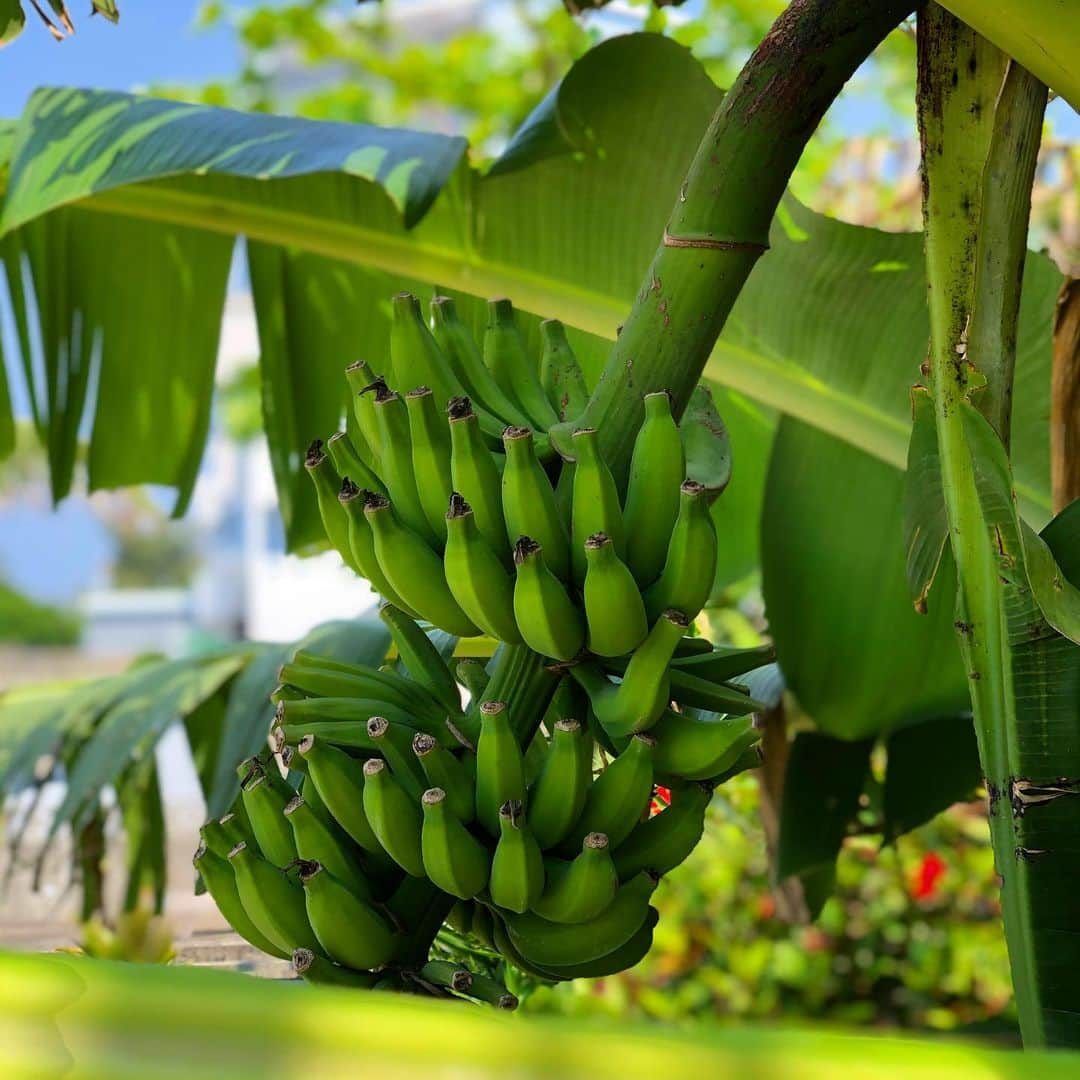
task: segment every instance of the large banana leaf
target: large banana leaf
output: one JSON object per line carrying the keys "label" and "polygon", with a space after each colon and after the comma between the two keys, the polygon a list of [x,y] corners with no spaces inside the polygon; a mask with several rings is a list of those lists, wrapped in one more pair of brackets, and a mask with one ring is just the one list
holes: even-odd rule
{"label": "large banana leaf", "polygon": [[207,969],[155,967],[70,957],[3,954],[0,958],[0,1063],[8,1076],[46,1075],[217,1078],[353,1077],[359,1074],[398,1078],[566,1077],[682,1080],[705,1075],[817,1080],[850,1074],[864,1080],[1066,1080],[1080,1069],[1078,1055],[1008,1052],[968,1042],[762,1027],[636,1028],[618,1024],[565,1018],[507,1017],[493,1009],[372,992],[296,986]]}
{"label": "large banana leaf", "polygon": [[[19,124],[2,225],[9,233],[9,282],[33,284],[46,363],[24,361],[52,456],[57,494],[66,490],[77,424],[97,364],[104,393],[93,408],[90,484],[103,487],[145,479],[174,484],[186,495],[205,432],[205,399],[191,389],[208,381],[229,237],[254,239],[253,262],[268,386],[275,390],[268,423],[291,546],[300,547],[321,536],[310,493],[298,482],[300,445],[336,426],[343,404],[334,386],[345,361],[383,348],[385,317],[370,300],[404,282],[424,282],[471,295],[505,294],[530,311],[611,339],[627,310],[702,131],[721,94],[687,50],[658,35],[634,35],[605,42],[582,58],[531,119],[488,177],[460,165],[461,142],[434,136],[258,116],[83,91],[40,91]],[[925,346],[920,240],[831,223],[789,202],[772,234],[773,249],[756,270],[713,356],[709,376],[767,407],[781,409],[894,465],[903,465],[909,421],[905,396]],[[1048,338],[1032,337],[1028,379],[1018,394],[1017,482],[1021,496],[1044,520],[1049,504],[1045,459]],[[1059,278],[1044,259],[1033,262],[1028,306],[1045,325]],[[139,231],[143,246],[136,276],[124,244],[104,242],[109,233],[123,241],[125,224]],[[166,323],[155,316],[154,291],[171,301]],[[196,252],[190,233],[219,246]],[[134,410],[117,406],[121,391],[139,404]],[[18,274],[16,251],[28,253]],[[123,335],[123,354],[109,343]]]}

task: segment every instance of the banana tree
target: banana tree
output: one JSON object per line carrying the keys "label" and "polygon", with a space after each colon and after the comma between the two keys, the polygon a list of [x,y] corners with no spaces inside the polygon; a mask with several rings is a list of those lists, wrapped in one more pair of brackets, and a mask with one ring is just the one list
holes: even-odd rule
{"label": "banana tree", "polygon": [[[717,107],[717,91],[687,67],[685,56],[648,38],[606,44],[577,66],[484,178],[463,163],[461,142],[398,132],[289,122],[98,94],[40,92],[16,135],[3,223],[9,232],[4,251],[32,398],[54,468],[54,492],[60,498],[69,487],[76,436],[95,372],[97,423],[89,446],[91,484],[150,480],[176,483],[182,508],[196,469],[207,421],[206,386],[232,236],[246,237],[259,316],[267,419],[290,541],[299,547],[323,541],[319,513],[297,465],[303,437],[337,427],[344,409],[339,381],[314,377],[311,356],[336,366],[360,324],[370,349],[384,352],[388,320],[378,317],[378,300],[400,284],[434,283],[463,297],[507,291],[521,306],[607,338],[632,297],[634,306],[605,362],[603,345],[584,336],[575,341],[592,392],[585,420],[598,430],[616,481],[624,480],[643,391],[670,389],[678,413],[706,369],[738,395],[747,395],[786,414],[774,443],[768,491],[781,486],[792,465],[837,437],[876,459],[864,483],[897,483],[907,432],[902,397],[894,393],[913,351],[883,357],[871,385],[849,342],[837,353],[826,320],[848,337],[860,320],[824,319],[809,329],[775,298],[795,292],[813,266],[812,281],[822,290],[855,280],[854,309],[872,303],[875,292],[906,317],[895,322],[925,339],[917,303],[907,310],[919,245],[822,222],[782,197],[805,141],[842,84],[908,5],[793,3]],[[1040,526],[1047,519],[1044,392],[1035,359],[1043,350],[1056,281],[1046,264],[1030,265],[1018,349],[1016,495]],[[892,703],[883,727],[834,722],[856,744],[860,737],[957,710],[965,684],[984,690],[939,645],[953,618],[932,604],[927,625],[904,624],[906,665],[918,673],[926,656],[948,655],[931,678]],[[1031,960],[1030,894],[1021,883],[1008,908],[1024,1031],[1032,1043],[1070,1039],[1068,1020],[1048,1026],[1041,991],[1053,975]],[[819,720],[844,714],[845,695],[814,675],[804,636],[782,630],[784,601],[769,599],[780,659],[797,695],[818,702]],[[125,293],[110,287],[119,237],[147,256],[168,257],[169,287],[133,280]],[[772,438],[772,416],[747,407],[744,396],[721,396],[738,448]],[[598,95],[602,60],[619,74],[650,61],[648,98],[636,114],[624,109],[626,80]],[[147,365],[134,387],[125,360],[165,319],[190,320],[194,332],[156,340],[160,365]],[[803,504],[804,524],[779,500],[763,542],[776,553],[781,522],[805,532],[816,509]],[[28,278],[41,313],[44,378],[32,362]],[[920,602],[940,560],[922,530],[917,574]],[[1045,580],[1055,581],[1052,550],[1064,560],[1067,537],[1032,546]],[[889,573],[869,574],[876,594],[895,599],[897,579]],[[843,593],[852,593],[850,560],[832,552]],[[855,796],[867,765],[863,750],[850,754]],[[554,425],[552,444],[573,457],[569,429]],[[625,203],[610,198],[627,177],[641,178]],[[656,132],[659,158],[640,153],[644,132]],[[556,243],[546,215],[560,214],[567,239]],[[639,272],[658,236],[663,238],[643,279]],[[655,86],[678,89],[677,111]],[[803,626],[820,609],[804,599]],[[743,489],[754,515],[761,493]],[[551,207],[522,220],[519,207]],[[917,418],[912,446],[926,447]],[[963,596],[969,569],[957,558]],[[864,318],[868,342],[881,325]],[[716,110],[691,161],[705,118]]]}

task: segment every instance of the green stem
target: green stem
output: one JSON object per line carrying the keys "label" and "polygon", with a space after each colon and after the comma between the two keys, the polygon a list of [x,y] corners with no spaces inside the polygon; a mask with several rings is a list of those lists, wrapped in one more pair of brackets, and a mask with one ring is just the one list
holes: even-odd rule
{"label": "green stem", "polygon": [[[633,441],[643,415],[642,395],[664,388],[672,392],[678,414],[685,406],[728,315],[755,262],[767,247],[770,222],[806,143],[846,80],[914,5],[908,0],[793,0],[752,55],[715,114],[701,142],[662,239],[583,418],[576,424],[600,430],[603,450],[617,478],[624,478]],[[555,430],[562,448],[572,455],[567,425]]]}
{"label": "green stem", "polygon": [[931,333],[930,368],[942,479],[952,550],[958,573],[957,628],[969,682],[982,764],[991,795],[990,824],[996,863],[1002,878],[1003,912],[1018,1011],[1026,1046],[1046,1043],[1027,860],[1017,856],[1019,842],[1009,792],[1021,769],[1010,616],[1014,616],[1002,575],[1000,547],[979,498],[976,462],[965,429],[962,406],[970,399],[1007,444],[1018,307],[1035,159],[1047,89],[984,39],[933,3],[920,15],[918,100],[924,176],[924,208]]}

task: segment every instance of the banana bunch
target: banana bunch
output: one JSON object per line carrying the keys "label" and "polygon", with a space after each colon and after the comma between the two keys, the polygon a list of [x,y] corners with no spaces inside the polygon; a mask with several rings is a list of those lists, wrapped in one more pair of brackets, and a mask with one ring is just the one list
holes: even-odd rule
{"label": "banana bunch", "polygon": [[[440,952],[439,934],[453,933],[498,953],[504,962],[545,982],[611,974],[636,964],[649,949],[658,914],[650,902],[659,880],[688,856],[702,835],[705,813],[716,783],[757,763],[749,711],[722,715],[669,706],[679,678],[699,690],[750,699],[724,681],[769,659],[761,650],[715,649],[699,639],[684,639],[685,619],[664,614],[634,655],[586,677],[604,680],[621,673],[610,693],[632,693],[641,704],[662,699],[655,723],[610,725],[611,718],[629,715],[616,700],[603,699],[604,718],[591,706],[580,675],[561,672],[542,723],[523,733],[503,701],[486,699],[484,665],[468,660],[452,671],[421,626],[391,604],[382,609],[401,663],[372,670],[299,651],[282,668],[268,750],[241,765],[241,793],[229,814],[204,826],[195,864],[207,889],[238,933],[266,953],[291,960],[297,974],[310,981],[468,997],[509,1009],[516,998],[487,972],[470,972]],[[656,784],[672,790],[670,806],[649,816]]]}
{"label": "banana bunch", "polygon": [[584,377],[559,321],[542,322],[543,352],[538,366],[529,357],[509,300],[492,300],[482,346],[475,341],[448,298],[438,297],[431,304],[432,333],[414,295],[395,296],[389,356],[380,374],[361,361],[347,369],[356,424],[309,448],[306,460],[328,538],[344,560],[394,606],[462,638],[483,634],[566,663],[584,655],[615,660],[644,649],[651,657],[682,636],[665,613],[681,612],[683,630],[706,604],[717,564],[717,537],[709,507],[716,490],[688,478],[683,441],[666,392],[646,394],[624,500],[600,451],[596,429],[580,428],[572,435],[572,458],[563,461],[546,434],[554,423],[581,415],[587,402]]}

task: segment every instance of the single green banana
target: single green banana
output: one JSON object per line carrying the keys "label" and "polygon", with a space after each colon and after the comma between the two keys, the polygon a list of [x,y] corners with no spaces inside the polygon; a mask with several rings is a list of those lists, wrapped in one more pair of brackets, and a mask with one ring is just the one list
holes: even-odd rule
{"label": "single green banana", "polygon": [[643,873],[619,888],[614,898],[600,915],[585,922],[573,924],[556,923],[532,913],[506,916],[505,923],[509,939],[527,961],[545,967],[587,963],[608,955],[628,942],[648,918],[649,901],[659,879]]}
{"label": "single green banana", "polygon": [[743,753],[759,741],[761,732],[755,728],[752,716],[729,716],[706,713],[700,714],[667,710],[650,732],[657,744],[653,762],[657,773],[689,780],[706,780],[720,775],[730,768]]}
{"label": "single green banana", "polygon": [[446,710],[428,692],[403,677],[369,668],[358,668],[353,672],[321,666],[316,662],[299,662],[295,661],[281,666],[278,672],[279,681],[298,688],[313,697],[346,697],[353,696],[371,699],[383,698],[387,703],[403,710],[422,710],[441,720]]}
{"label": "single green banana", "polygon": [[424,773],[413,751],[412,745],[415,729],[401,724],[394,724],[384,717],[374,716],[367,721],[367,730],[376,748],[386,761],[395,777],[411,796],[418,799],[427,786]]}
{"label": "single green banana", "polygon": [[508,801],[524,802],[526,795],[522,751],[511,726],[505,703],[501,701],[490,701],[480,704],[481,729],[476,751],[475,806],[477,819],[491,837],[496,838],[500,835],[499,809]]}
{"label": "single green banana", "polygon": [[649,629],[642,597],[632,573],[619,557],[611,540],[604,532],[592,534],[585,542],[584,550],[587,566],[583,590],[584,606],[588,631],[588,649],[595,654],[606,657],[624,655],[631,652],[645,640]]}
{"label": "single green banana", "polygon": [[428,960],[416,975],[423,982],[439,988],[448,989],[460,994],[467,994],[473,982],[473,976],[470,971],[453,962],[446,960]]}
{"label": "single green banana", "polygon": [[450,497],[449,510],[445,517],[446,545],[443,564],[445,577],[453,597],[467,617],[487,635],[497,640],[517,644],[522,640],[514,615],[514,581],[480,532],[472,508],[459,493],[455,492]]}
{"label": "single green banana", "polygon": [[619,882],[607,835],[601,832],[590,832],[583,838],[581,850],[570,862],[550,860],[546,863],[547,885],[542,895],[534,900],[530,908],[539,916],[553,922],[570,924],[585,922],[597,917],[614,901]]}
{"label": "single green banana", "polygon": [[238,895],[245,911],[262,936],[270,940],[279,951],[289,955],[296,948],[305,947],[317,952],[323,952],[308,920],[302,890],[282,872],[241,842],[229,852],[229,862],[234,872]]}
{"label": "single green banana", "polygon": [[361,989],[372,989],[381,976],[365,971],[357,971],[337,964],[307,949],[296,949],[291,958],[293,969],[298,976],[315,985],[337,986]]}
{"label": "single green banana", "polygon": [[521,802],[512,799],[501,806],[499,812],[500,833],[491,864],[489,891],[492,902],[508,911],[522,913],[530,909],[543,893],[545,886],[545,871],[541,849],[525,819]]}
{"label": "single green banana", "polygon": [[394,589],[410,607],[416,610],[438,627],[458,636],[469,637],[479,635],[479,630],[464,613],[451,592],[444,573],[442,559],[424,540],[399,520],[390,502],[382,496],[370,495],[365,500],[365,514],[373,532],[375,551],[379,563]]}
{"label": "single green banana", "polygon": [[487,907],[480,903],[473,904],[472,919],[469,933],[474,937],[485,947],[490,949],[496,947],[495,940],[495,925],[498,921]]}
{"label": "single green banana", "polygon": [[465,658],[458,661],[455,667],[456,680],[463,685],[468,692],[471,701],[480,701],[490,681],[490,676],[483,661],[475,658]]}
{"label": "single green banana", "polygon": [[614,854],[614,864],[620,881],[626,881],[645,869],[660,875],[668,873],[683,862],[695,848],[703,835],[706,811],[713,795],[713,785],[706,783],[693,783],[673,788],[671,805],[637,825]]}
{"label": "single green banana", "polygon": [[[310,770],[307,770],[300,788],[300,793],[309,807],[325,821],[329,823],[341,840],[345,840],[347,836],[330,811],[310,776]],[[308,763],[299,753],[297,748],[289,747],[295,759],[303,761],[306,769]]]}
{"label": "single green banana", "polygon": [[460,899],[471,899],[487,886],[490,870],[490,858],[486,848],[470,833],[462,822],[449,808],[445,790],[433,787],[424,792],[421,801],[423,810],[422,841],[423,864],[428,878],[441,890]]}
{"label": "single green banana", "polygon": [[297,745],[308,736],[315,736],[322,742],[336,747],[374,752],[375,748],[366,730],[366,721],[297,719],[279,724],[280,736],[290,745]]}
{"label": "single green banana", "polygon": [[201,876],[207,890],[223,915],[235,932],[258,949],[271,955],[284,959],[288,958],[288,953],[260,931],[248,914],[241,901],[233,869],[227,859],[227,854],[223,857],[202,842],[194,855],[193,864]]}
{"label": "single green banana", "polygon": [[360,487],[384,494],[386,490],[378,476],[361,457],[345,431],[338,431],[327,440],[326,448],[339,476],[349,479]]}
{"label": "single green banana", "polygon": [[301,739],[298,746],[299,753],[308,762],[308,777],[305,783],[305,799],[309,785],[315,788],[331,816],[354,842],[370,853],[381,854],[383,850],[363,810],[363,795],[364,781],[362,764],[343,751],[310,734]]}
{"label": "single green banana", "polygon": [[461,695],[450,669],[428,636],[418,624],[398,607],[392,604],[384,604],[379,611],[379,616],[387,627],[401,660],[411,677],[425,688],[450,711],[455,714],[461,712]]}
{"label": "single green banana", "polygon": [[451,494],[450,439],[447,424],[441,411],[436,405],[434,395],[428,387],[422,386],[407,392],[405,400],[410,425],[413,470],[419,498],[429,526],[441,546],[446,540],[446,507]]}
{"label": "single green banana", "polygon": [[663,390],[644,395],[645,417],[634,444],[624,508],[624,519],[627,541],[626,561],[642,589],[653,583],[663,570],[679,508],[679,489],[685,477],[685,456],[678,426],[671,413],[671,399],[668,391]]}
{"label": "single green banana", "polygon": [[585,582],[587,563],[585,546],[590,536],[600,533],[606,534],[610,538],[616,554],[621,560],[625,552],[624,528],[618,493],[613,477],[599,450],[596,429],[583,428],[573,432],[572,441],[575,457],[572,492],[571,531],[572,568],[575,582],[580,586]]}
{"label": "single green banana", "polygon": [[776,657],[775,646],[768,644],[749,648],[717,645],[700,654],[676,658],[673,662],[673,667],[712,682],[721,682],[731,679],[774,661]]}
{"label": "single green banana", "polygon": [[[276,720],[287,732],[306,721],[312,724],[328,721],[348,721],[364,728],[372,716],[384,715],[393,722],[419,730],[429,730],[438,737],[449,738],[445,730],[439,735],[439,728],[445,726],[433,717],[394,706],[384,699],[373,697],[314,697],[278,702]],[[374,744],[361,738],[359,742],[347,744],[366,749],[375,749]],[[295,744],[299,739],[286,738],[289,743]],[[313,726],[311,731],[318,732],[318,728]]]}
{"label": "single green banana", "polygon": [[675,647],[689,625],[682,613],[668,610],[658,619],[647,637],[631,656],[620,683],[612,684],[596,665],[580,664],[571,669],[571,673],[587,691],[594,713],[607,734],[614,739],[648,729],[656,722],[668,704],[671,696],[669,667]]}
{"label": "single green banana", "polygon": [[255,775],[241,790],[241,796],[252,827],[252,831],[261,853],[272,864],[278,867],[284,867],[291,863],[297,856],[292,830],[282,814],[290,796],[284,795],[270,780],[266,772]]}
{"label": "single green banana", "polygon": [[654,770],[653,758],[656,742],[650,735],[640,734],[633,736],[626,747],[599,775],[590,788],[579,821],[570,835],[572,839],[562,846],[575,852],[588,832],[601,832],[607,835],[612,850],[616,849],[637,825],[648,807],[653,792]]}
{"label": "single green banana", "polygon": [[651,949],[654,929],[659,919],[659,914],[656,908],[650,906],[645,919],[638,931],[623,945],[599,959],[583,963],[566,965],[541,969],[541,975],[561,981],[574,979],[607,977],[628,970],[640,962]]}
{"label": "single green banana", "polygon": [[513,306],[509,299],[500,298],[488,301],[488,322],[483,341],[483,356],[485,364],[504,393],[519,404],[531,421],[532,425],[545,432],[559,422],[559,418],[547,397],[536,369],[528,356],[524,341],[516,322]]}
{"label": "single green banana", "polygon": [[529,425],[529,419],[522,409],[502,389],[484,363],[479,347],[468,329],[458,316],[454,302],[450,297],[440,296],[433,299],[430,306],[434,327],[434,336],[467,394],[490,413],[502,419],[503,424]]}
{"label": "single green banana", "polygon": [[660,577],[645,591],[644,598],[649,618],[656,618],[660,612],[671,608],[684,612],[689,619],[694,619],[707,602],[713,586],[717,561],[717,540],[715,528],[709,509],[709,492],[703,485],[690,480],[681,485],[679,513],[672,531],[666,559]]}
{"label": "single green banana", "polygon": [[275,706],[284,700],[300,700],[308,697],[304,692],[295,687],[280,684],[269,694],[269,699]]}
{"label": "single green banana", "polygon": [[390,349],[395,381],[394,385],[404,390],[410,390],[422,386],[430,387],[440,409],[444,408],[450,398],[460,395],[465,391],[454,370],[427,326],[417,296],[407,292],[395,294],[392,301],[393,313],[390,334]]}
{"label": "single green banana", "polygon": [[200,828],[200,842],[211,854],[223,859],[227,858],[228,853],[239,840],[231,837],[218,821],[207,821]]}
{"label": "single green banana", "polygon": [[685,670],[672,667],[671,672],[671,696],[683,706],[736,715],[743,715],[764,710],[765,706],[751,697],[747,688],[736,684],[717,683],[700,677]]}
{"label": "single green banana", "polygon": [[559,320],[549,319],[540,323],[542,350],[540,366],[540,380],[548,399],[554,406],[562,422],[570,421],[584,413],[589,397],[582,370],[567,339],[564,325]]}
{"label": "single green banana", "polygon": [[364,779],[363,807],[368,820],[381,845],[396,863],[408,873],[416,877],[425,877],[425,872],[421,849],[421,837],[422,815],[417,803],[394,777],[382,759],[372,758],[363,765]]}
{"label": "single green banana", "polygon": [[224,835],[231,841],[230,848],[241,841],[253,842],[253,837],[246,819],[242,817],[236,810],[242,810],[242,805],[237,804],[235,809],[229,811],[218,820],[218,826],[224,831]]}
{"label": "single green banana", "polygon": [[442,746],[428,733],[417,733],[412,739],[412,749],[423,771],[428,787],[445,790],[449,807],[466,825],[475,817],[475,799],[472,780],[462,763],[449,750]]}
{"label": "single green banana", "polygon": [[507,427],[503,436],[506,459],[502,477],[502,503],[508,537],[513,544],[522,536],[531,537],[543,547],[548,568],[562,581],[569,581],[570,562],[567,532],[557,507],[555,493],[535,454],[531,429],[520,427]]}
{"label": "single green banana", "polygon": [[451,476],[453,489],[461,494],[473,508],[478,529],[494,552],[507,564],[510,560],[510,544],[503,510],[501,479],[496,459],[486,446],[480,431],[478,418],[467,396],[452,399],[448,407],[449,427],[451,446]]}
{"label": "single green banana", "polygon": [[581,723],[573,719],[560,719],[554,723],[551,739],[543,769],[529,793],[529,820],[532,831],[542,849],[548,850],[557,846],[570,832],[580,818],[592,780],[593,740]]}
{"label": "single green banana", "polygon": [[[421,503],[412,461],[411,440],[407,410],[400,396],[380,382],[376,385],[374,408],[382,446],[382,455],[380,459],[380,475],[397,514],[404,525],[426,543],[437,544],[437,534],[431,529]],[[381,560],[388,577],[393,578]]]}
{"label": "single green banana", "polygon": [[514,557],[517,570],[514,591],[514,614],[517,625],[526,644],[534,651],[561,661],[569,661],[576,657],[585,643],[585,625],[580,611],[570,598],[562,582],[548,567],[542,546],[528,536],[522,536],[515,545]]}
{"label": "single green banana", "polygon": [[352,969],[369,970],[380,968],[390,960],[396,944],[395,935],[391,927],[375,908],[354,893],[317,861],[304,861],[300,875],[308,920],[322,949],[331,960]]}
{"label": "single green banana", "polygon": [[509,1011],[516,1010],[519,1004],[519,999],[512,993],[508,991],[504,984],[495,979],[481,973],[472,973],[472,982],[467,994],[471,998],[494,1006],[499,1009]]}
{"label": "single green banana", "polygon": [[354,558],[349,540],[348,522],[337,497],[340,486],[340,480],[329,456],[324,452],[321,440],[316,440],[309,446],[305,459],[305,468],[314,485],[321,519],[330,544],[339,554],[348,567],[358,573],[362,573]]}
{"label": "single green banana", "polygon": [[323,818],[312,809],[301,795],[297,795],[285,808],[284,813],[293,830],[298,857],[303,860],[319,862],[361,899],[368,900],[372,898],[370,885],[360,868],[355,850],[350,850]]}
{"label": "single green banana", "polygon": [[345,514],[350,548],[356,568],[380,596],[402,607],[407,607],[394,589],[379,563],[375,551],[373,533],[364,513],[364,505],[367,491],[358,487],[349,479],[345,477],[338,495],[338,500]]}
{"label": "single green banana", "polygon": [[346,378],[351,391],[354,415],[357,427],[365,442],[372,457],[372,465],[378,470],[381,457],[381,442],[374,410],[375,389],[380,379],[365,361],[357,361],[346,368]]}

